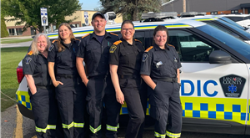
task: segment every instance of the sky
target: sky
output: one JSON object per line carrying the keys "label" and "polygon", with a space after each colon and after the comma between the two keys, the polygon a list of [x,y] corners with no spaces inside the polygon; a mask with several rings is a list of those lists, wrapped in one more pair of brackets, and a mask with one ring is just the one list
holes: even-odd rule
{"label": "sky", "polygon": [[101,0],[79,0],[79,1],[82,5],[82,10],[94,10],[94,8],[98,8],[101,7],[100,2],[99,1]]}

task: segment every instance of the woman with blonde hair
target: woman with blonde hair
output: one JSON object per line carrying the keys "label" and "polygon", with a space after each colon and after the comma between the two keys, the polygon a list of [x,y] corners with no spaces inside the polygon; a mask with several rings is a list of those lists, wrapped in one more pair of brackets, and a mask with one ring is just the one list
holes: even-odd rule
{"label": "woman with blonde hair", "polygon": [[60,114],[62,121],[62,126],[65,138],[80,138],[84,137],[84,111],[85,99],[86,95],[84,90],[84,86],[77,71],[76,66],[76,54],[81,40],[77,40],[74,36],[70,25],[66,23],[62,23],[58,29],[58,39],[53,41],[51,46],[49,50],[48,63],[48,68],[51,79],[56,91],[56,97],[58,104]]}
{"label": "woman with blonde hair", "polygon": [[57,115],[57,108],[55,100],[55,95],[54,88],[52,84],[47,70],[48,66],[47,58],[48,54],[48,47],[50,47],[50,42],[46,34],[37,34],[33,40],[31,46],[31,50],[22,61],[23,65],[23,71],[28,83],[28,92],[30,96],[30,101],[32,105],[32,110],[34,117],[36,128],[36,133],[38,138],[57,137],[56,131]]}

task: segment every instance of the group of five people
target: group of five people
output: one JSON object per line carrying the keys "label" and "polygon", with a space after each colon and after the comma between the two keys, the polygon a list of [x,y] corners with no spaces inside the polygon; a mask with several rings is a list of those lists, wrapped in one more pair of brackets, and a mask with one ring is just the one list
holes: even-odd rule
{"label": "group of five people", "polygon": [[133,22],[128,20],[124,21],[121,26],[121,31],[122,37],[120,40],[117,34],[107,32],[105,29],[106,21],[104,15],[100,13],[95,13],[92,18],[93,33],[83,36],[81,40],[75,38],[69,24],[63,23],[59,26],[58,33],[58,39],[53,41],[51,46],[48,37],[44,34],[40,34],[36,35],[31,46],[31,50],[23,60],[23,68],[25,76],[27,80],[32,108],[36,126],[36,130],[38,138],[50,137],[79,138],[89,137],[92,138],[99,138],[103,137],[101,129],[103,115],[105,116],[106,126],[106,138],[117,138],[118,123],[121,106],[126,101],[129,116],[129,120],[125,138],[142,138],[147,100],[149,95],[150,110],[150,114],[155,120],[155,137],[180,137],[182,120],[182,111],[179,93],[180,84],[179,69],[181,66],[179,56],[175,49],[167,43],[168,34],[166,26],[156,26],[153,37],[155,44],[144,51],[144,45],[138,40],[134,39],[134,35],[135,31]]}

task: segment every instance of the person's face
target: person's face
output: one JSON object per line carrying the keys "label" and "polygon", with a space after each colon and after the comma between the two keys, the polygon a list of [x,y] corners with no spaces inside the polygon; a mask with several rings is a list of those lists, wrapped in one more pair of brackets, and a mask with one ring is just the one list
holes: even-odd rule
{"label": "person's face", "polygon": [[167,41],[167,32],[165,31],[157,31],[155,37],[154,35],[154,40],[157,45],[160,46],[165,46],[165,45]]}
{"label": "person's face", "polygon": [[70,35],[72,32],[71,31],[67,26],[63,25],[59,28],[59,34],[61,38],[61,39],[66,40],[66,39],[70,39]]}
{"label": "person's face", "polygon": [[126,23],[122,26],[121,31],[121,32],[123,39],[128,40],[134,39],[133,38],[135,31],[132,24],[128,23]]}
{"label": "person's face", "polygon": [[106,22],[107,21],[99,16],[96,16],[92,22],[91,21],[93,28],[94,26],[94,30],[98,32],[102,32],[105,31]]}
{"label": "person's face", "polygon": [[37,41],[37,47],[39,52],[44,53],[42,52],[46,51],[47,47],[47,41],[45,37],[44,36],[40,36]]}

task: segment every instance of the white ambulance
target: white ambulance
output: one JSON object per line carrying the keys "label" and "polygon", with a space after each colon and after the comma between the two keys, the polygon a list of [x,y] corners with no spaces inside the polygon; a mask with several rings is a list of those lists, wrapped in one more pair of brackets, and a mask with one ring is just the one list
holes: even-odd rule
{"label": "white ambulance", "polygon": [[[154,28],[158,25],[165,25],[168,29],[168,43],[174,45],[179,54],[182,65],[181,72],[181,84],[182,84],[180,92],[183,111],[183,131],[203,132],[220,133],[235,134],[250,135],[250,122],[249,118],[250,102],[250,80],[250,45],[224,32],[202,22],[191,20],[173,19],[162,22],[157,22],[135,23],[135,38],[141,41],[146,48],[152,45],[153,41],[152,37]],[[20,83],[16,95],[20,111],[24,116],[32,118],[32,106],[29,99],[27,84],[25,79],[22,74],[22,66],[20,62],[17,72]],[[75,28],[73,29],[75,37],[80,38],[89,33],[93,32],[93,27],[87,27]],[[120,28],[121,24],[114,24],[112,25],[107,25],[105,30],[118,34],[120,37]],[[122,106],[121,113],[121,118],[127,115],[126,104]],[[47,36],[52,40],[57,39],[58,35],[57,33],[51,33]],[[150,105],[148,105],[147,111],[147,115],[149,115]],[[146,122],[150,120],[150,117],[147,117]]]}

